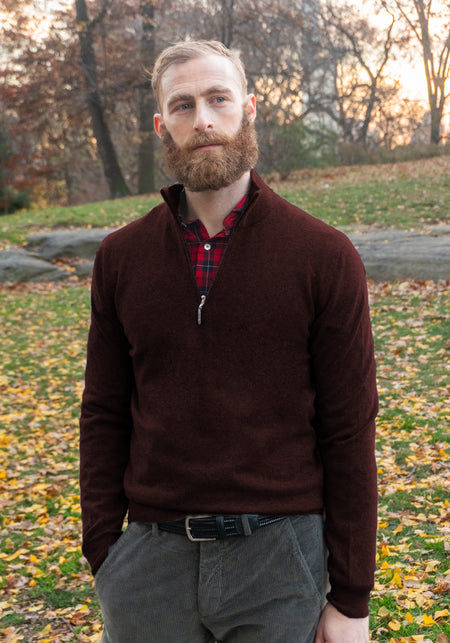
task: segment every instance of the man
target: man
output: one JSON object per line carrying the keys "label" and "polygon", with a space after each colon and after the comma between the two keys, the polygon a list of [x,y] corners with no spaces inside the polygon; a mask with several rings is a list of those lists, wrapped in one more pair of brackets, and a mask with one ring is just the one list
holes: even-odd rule
{"label": "man", "polygon": [[[344,235],[275,195],[252,169],[257,157],[254,96],[247,94],[245,74],[239,57],[215,41],[179,43],[161,53],[151,79],[160,108],[154,119],[156,132],[162,138],[168,167],[179,183],[161,192],[165,200],[144,217],[109,236],[98,250],[92,284],[92,313],[81,421],[81,485],[83,520],[83,551],[92,568],[105,622],[104,643],[189,643],[223,641],[230,643],[366,643],[368,639],[368,598],[373,582],[376,524],[376,470],[374,458],[374,421],[377,410],[374,359],[364,269],[354,248]],[[325,606],[326,549],[330,587]],[[122,523],[128,510],[128,527],[122,535]]]}

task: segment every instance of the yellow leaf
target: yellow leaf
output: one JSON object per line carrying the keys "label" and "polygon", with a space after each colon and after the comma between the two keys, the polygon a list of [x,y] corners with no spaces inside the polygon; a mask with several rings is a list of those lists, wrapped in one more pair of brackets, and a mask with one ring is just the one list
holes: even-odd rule
{"label": "yellow leaf", "polygon": [[423,624],[426,626],[431,626],[435,624],[436,624],[436,622],[431,615],[428,615],[424,614],[423,617]]}
{"label": "yellow leaf", "polygon": [[394,535],[399,533],[402,532],[402,525],[399,524],[396,529],[392,532]]}
{"label": "yellow leaf", "polygon": [[394,620],[389,622],[388,626],[391,630],[396,631],[400,630],[401,626],[400,622],[396,620]]}
{"label": "yellow leaf", "polygon": [[408,612],[407,613],[405,617],[405,618],[408,623],[410,623],[414,622],[414,617],[410,614],[412,613]]}
{"label": "yellow leaf", "polygon": [[428,573],[435,571],[440,565],[440,561],[438,560],[429,560],[427,564],[425,570]]}
{"label": "yellow leaf", "polygon": [[434,618],[436,621],[437,619],[449,616],[449,611],[446,609],[443,610],[435,611]]}
{"label": "yellow leaf", "polygon": [[18,557],[26,553],[28,553],[28,550],[24,549],[20,549],[15,552],[15,553],[8,556],[4,556],[2,555],[1,557],[8,562],[10,562],[14,560]]}
{"label": "yellow leaf", "polygon": [[399,573],[400,571],[397,567],[394,571],[393,577],[392,578],[390,582],[390,584],[400,587],[402,586],[402,580]]}
{"label": "yellow leaf", "polygon": [[389,611],[385,606],[382,606],[378,611],[378,616],[382,618],[383,618],[389,615],[390,612]]}

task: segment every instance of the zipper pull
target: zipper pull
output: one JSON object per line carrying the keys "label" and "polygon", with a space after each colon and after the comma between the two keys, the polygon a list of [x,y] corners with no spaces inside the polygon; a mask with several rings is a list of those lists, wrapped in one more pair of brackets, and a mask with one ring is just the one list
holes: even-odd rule
{"label": "zipper pull", "polygon": [[197,320],[198,325],[201,325],[202,321],[202,310],[206,300],[206,295],[201,295],[201,301],[198,307],[198,311]]}

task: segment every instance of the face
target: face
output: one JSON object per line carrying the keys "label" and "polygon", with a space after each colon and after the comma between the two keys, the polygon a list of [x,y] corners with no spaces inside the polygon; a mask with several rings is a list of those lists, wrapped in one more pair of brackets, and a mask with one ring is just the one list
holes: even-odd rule
{"label": "face", "polygon": [[161,91],[161,114],[156,114],[154,119],[156,132],[163,140],[167,165],[174,176],[190,190],[199,191],[210,189],[219,189],[234,182],[255,164],[257,157],[257,146],[253,122],[255,118],[255,96],[244,94],[239,75],[231,61],[219,56],[211,55],[169,67],[162,78]]}

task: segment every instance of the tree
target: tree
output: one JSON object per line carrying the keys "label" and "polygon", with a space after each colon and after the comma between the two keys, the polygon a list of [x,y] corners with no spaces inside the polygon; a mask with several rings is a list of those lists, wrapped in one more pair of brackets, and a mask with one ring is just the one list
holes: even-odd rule
{"label": "tree", "polygon": [[21,151],[18,144],[14,144],[10,136],[9,128],[5,123],[0,121],[0,214],[4,214],[11,213],[19,209],[29,206],[29,199],[26,191],[16,189],[17,181],[14,181],[14,171],[21,159]]}
{"label": "tree", "polygon": [[114,146],[106,119],[98,81],[97,66],[93,40],[93,34],[95,27],[104,19],[110,0],[104,0],[101,10],[94,19],[89,21],[86,0],[75,0],[76,14],[79,35],[81,58],[81,62],[87,89],[86,97],[91,118],[94,135],[96,140],[106,179],[108,183],[111,199],[127,195],[130,193],[121,171]]}
{"label": "tree", "polygon": [[338,6],[328,2],[322,13],[323,25],[327,46],[336,62],[336,100],[337,110],[328,108],[328,113],[338,124],[345,141],[360,143],[365,146],[368,141],[369,128],[374,120],[377,105],[381,103],[384,97],[396,91],[395,85],[387,82],[385,69],[395,43],[394,34],[395,17],[389,14],[389,20],[384,32],[371,25],[366,18],[358,15],[354,7],[343,5]]}
{"label": "tree", "polygon": [[[402,19],[421,48],[424,66],[430,112],[430,143],[439,144],[442,138],[441,127],[445,104],[448,94],[446,94],[446,85],[450,76],[450,2],[446,0],[435,0],[433,6],[433,0],[393,0],[393,3]],[[386,0],[382,0],[384,6],[386,6]]]}
{"label": "tree", "polygon": [[[155,174],[154,170],[155,142],[155,135],[153,129],[153,115],[156,111],[156,106],[149,75],[147,71],[147,76],[139,86],[139,124],[140,136],[138,158],[138,193],[143,194],[155,191]],[[154,31],[155,27],[154,12],[154,0],[140,0],[140,7],[141,26],[140,41],[142,68],[142,74],[144,74],[144,68],[148,70],[152,69],[155,59],[155,40]]]}

